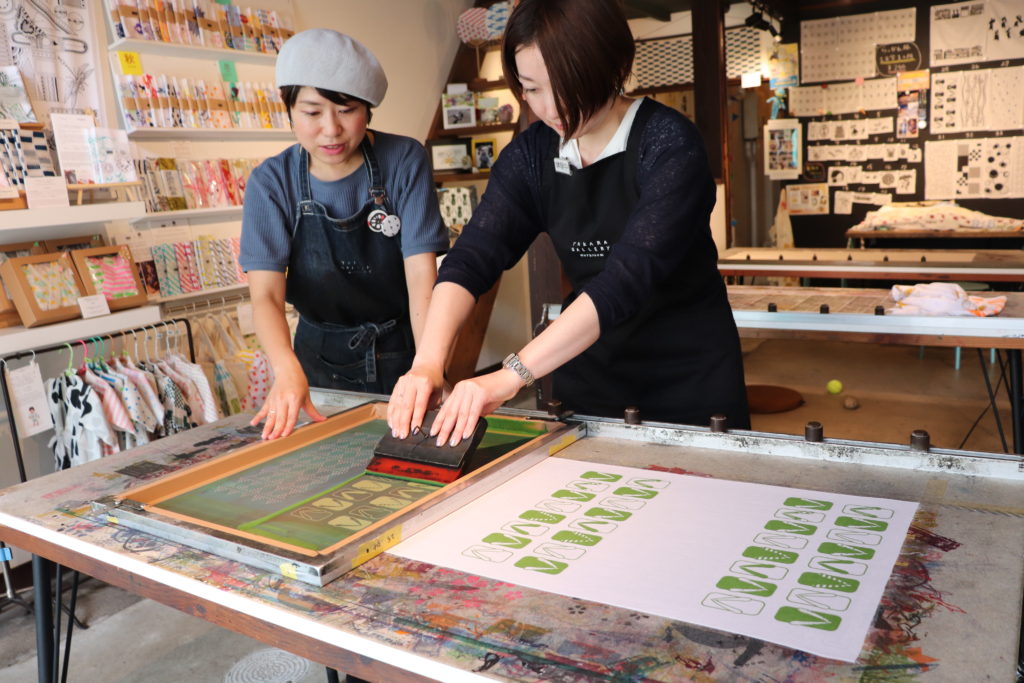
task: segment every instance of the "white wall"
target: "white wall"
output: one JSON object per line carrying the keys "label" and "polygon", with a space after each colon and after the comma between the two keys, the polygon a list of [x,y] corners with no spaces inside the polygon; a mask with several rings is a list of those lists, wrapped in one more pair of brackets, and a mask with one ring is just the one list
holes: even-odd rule
{"label": "white wall", "polygon": [[456,32],[457,18],[464,10],[472,6],[472,0],[293,0],[296,29],[328,28],[349,34],[365,44],[381,62],[389,81],[388,95],[374,114],[373,127],[387,132],[403,134],[423,141],[427,134],[459,43]]}

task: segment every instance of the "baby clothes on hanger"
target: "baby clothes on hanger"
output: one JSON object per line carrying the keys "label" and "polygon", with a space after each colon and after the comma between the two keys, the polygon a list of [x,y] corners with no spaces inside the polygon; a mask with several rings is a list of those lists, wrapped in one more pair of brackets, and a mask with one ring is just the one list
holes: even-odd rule
{"label": "baby clothes on hanger", "polygon": [[155,438],[162,435],[163,419],[163,405],[156,391],[155,379],[149,374],[132,366],[127,358],[116,358],[113,366],[122,373],[136,388],[154,420],[154,427],[150,430]]}
{"label": "baby clothes on hanger", "polygon": [[66,373],[59,377],[48,380],[46,385],[50,403],[50,411],[56,425],[60,425],[48,444],[55,456],[55,466],[61,470],[117,452],[117,440],[106,419],[99,395],[76,374]]}
{"label": "baby clothes on hanger", "polygon": [[219,420],[221,415],[206,376],[200,366],[189,362],[180,354],[170,354],[167,361],[171,367],[193,383],[197,391],[201,403],[200,407],[203,423],[209,423]]}
{"label": "baby clothes on hanger", "polygon": [[113,429],[116,436],[116,440],[112,451],[103,455],[107,455],[121,451],[125,441],[124,434],[134,433],[134,426],[121,399],[118,391],[99,377],[87,365],[79,370],[79,375],[85,383],[94,389],[99,396],[104,414],[108,423]]}

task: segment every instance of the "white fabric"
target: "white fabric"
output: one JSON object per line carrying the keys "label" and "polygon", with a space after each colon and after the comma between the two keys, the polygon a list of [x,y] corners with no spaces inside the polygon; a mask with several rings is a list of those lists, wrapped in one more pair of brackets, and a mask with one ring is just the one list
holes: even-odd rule
{"label": "white fabric", "polygon": [[1003,296],[986,298],[977,296],[968,296],[961,286],[953,283],[936,282],[913,285],[893,285],[890,296],[897,304],[888,310],[891,314],[914,315],[985,316],[998,314],[1005,305],[1007,298]]}
{"label": "white fabric", "polygon": [[[633,101],[616,131],[603,150],[591,163],[595,163],[603,159],[625,151],[632,125],[643,98],[638,98]],[[577,139],[573,138],[568,141],[563,141],[560,147],[559,156],[565,159],[576,169],[581,169],[583,165]]]}

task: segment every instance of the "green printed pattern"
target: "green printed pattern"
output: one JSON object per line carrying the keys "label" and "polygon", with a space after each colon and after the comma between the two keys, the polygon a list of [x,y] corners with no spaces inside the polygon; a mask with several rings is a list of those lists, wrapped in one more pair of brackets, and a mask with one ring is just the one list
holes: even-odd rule
{"label": "green printed pattern", "polygon": [[[553,575],[562,573],[571,566],[569,561],[578,560],[626,521],[670,484],[670,480],[651,477],[633,478],[624,482],[621,474],[589,470],[554,490],[548,497],[518,515],[518,519],[505,523],[500,531],[485,535],[480,542],[486,545],[475,544],[463,550],[463,555],[487,562],[504,562],[514,558],[513,566],[528,571]],[[597,503],[580,513],[580,503]],[[755,586],[750,589],[765,592],[767,586]],[[523,550],[528,554],[516,555],[516,550]]]}
{"label": "green printed pattern", "polygon": [[[843,594],[855,594],[862,582],[852,577],[866,574],[869,568],[866,562],[875,556],[876,550],[860,545],[827,541],[817,545],[817,554],[803,557],[796,551],[757,545],[747,546],[742,552],[743,560],[735,561],[729,569],[734,575],[724,576],[714,585],[720,592],[709,592],[700,603],[706,607],[749,616],[761,614],[766,604],[763,599],[775,595],[779,581],[786,577],[788,570],[784,565],[801,565],[797,583],[808,588],[793,588],[785,598],[787,603],[776,609],[772,618],[789,625],[835,632],[842,623],[842,617],[834,612],[845,612],[849,607],[852,599]],[[780,545],[801,549],[801,536],[815,536],[825,521],[825,513],[835,507],[831,501],[793,496],[785,499],[783,508],[776,511],[775,518],[765,522],[764,529],[779,535]],[[846,505],[831,524],[830,534],[850,535],[860,532],[885,532],[894,510],[868,505]],[[760,543],[772,545],[768,535],[761,532]]]}

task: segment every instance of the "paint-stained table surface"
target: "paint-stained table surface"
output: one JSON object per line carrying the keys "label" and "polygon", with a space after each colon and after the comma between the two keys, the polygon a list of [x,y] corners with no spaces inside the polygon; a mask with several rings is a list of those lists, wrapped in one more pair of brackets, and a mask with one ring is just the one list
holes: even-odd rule
{"label": "paint-stained table surface", "polygon": [[[322,588],[306,585],[108,523],[89,512],[89,500],[126,489],[253,442],[260,433],[236,417],[0,492],[0,539],[137,593],[321,663],[376,681],[471,680],[542,681],[627,681],[1012,680],[1020,631],[1024,544],[1024,467],[1019,457],[945,452],[919,453],[906,448],[844,442],[809,443],[790,437],[749,433],[711,434],[705,430],[623,426],[610,421],[588,421],[588,435],[556,456],[698,475],[921,502],[859,660],[851,666],[745,637],[408,561],[385,553]],[[336,408],[355,404],[355,395],[317,392],[318,401]],[[642,580],[643,564],[655,558],[637,558],[636,576],[609,577],[619,581]]]}

